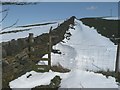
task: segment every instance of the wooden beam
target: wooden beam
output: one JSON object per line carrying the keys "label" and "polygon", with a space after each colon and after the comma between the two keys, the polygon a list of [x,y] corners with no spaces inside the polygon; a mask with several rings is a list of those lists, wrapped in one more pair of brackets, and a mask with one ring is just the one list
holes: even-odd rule
{"label": "wooden beam", "polygon": [[49,58],[40,58],[40,61],[49,61]]}
{"label": "wooden beam", "polygon": [[48,72],[50,70],[50,66],[48,65],[36,65],[34,68],[35,71],[40,72]]}
{"label": "wooden beam", "polygon": [[37,60],[44,61],[48,61],[50,59],[48,58],[44,58],[34,57],[29,58],[34,61]]}

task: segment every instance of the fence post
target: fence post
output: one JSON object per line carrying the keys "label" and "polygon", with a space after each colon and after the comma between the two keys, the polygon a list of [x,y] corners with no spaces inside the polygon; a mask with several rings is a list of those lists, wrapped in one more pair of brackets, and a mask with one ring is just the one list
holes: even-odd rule
{"label": "fence post", "polygon": [[34,42],[34,40],[33,33],[29,33],[28,42],[28,48],[29,54],[28,54],[30,58],[31,56],[31,52],[33,52],[33,47],[32,46]]}
{"label": "fence post", "polygon": [[51,69],[51,52],[52,46],[52,42],[51,38],[52,40],[51,34],[52,28],[51,26],[49,33],[49,48],[48,46],[49,50],[48,57],[49,61],[48,59],[48,64],[50,67]]}
{"label": "fence post", "polygon": [[[118,29],[117,30],[118,32],[116,40],[118,45],[117,47],[117,51],[116,60],[115,72],[119,80],[120,78],[120,35],[119,24],[119,20],[118,22]],[[120,5],[119,3],[118,5]]]}
{"label": "fence post", "polygon": [[120,43],[118,43],[117,49],[116,62],[115,73],[120,73]]}
{"label": "fence post", "polygon": [[51,26],[49,33],[49,45],[48,50],[49,48],[48,52],[49,50],[48,57],[48,61],[49,59],[48,64],[50,67],[51,69],[51,57],[52,45],[52,38],[57,38],[59,36],[51,35],[52,28]]}

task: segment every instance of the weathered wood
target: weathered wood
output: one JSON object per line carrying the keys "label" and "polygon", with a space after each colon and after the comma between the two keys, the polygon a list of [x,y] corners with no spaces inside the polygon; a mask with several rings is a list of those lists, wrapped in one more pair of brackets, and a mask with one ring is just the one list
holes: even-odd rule
{"label": "weathered wood", "polygon": [[117,38],[115,38],[118,42],[117,50],[116,61],[115,71],[116,73],[120,73],[120,30],[118,28],[118,34]]}
{"label": "weathered wood", "polygon": [[55,38],[59,36],[57,36],[51,35],[52,29],[52,28],[51,26],[49,33],[49,48],[48,52],[49,50],[48,57],[49,59],[48,64],[50,67],[51,69],[51,57],[52,45],[52,38]]}
{"label": "weathered wood", "polygon": [[51,67],[48,65],[36,65],[36,67]]}
{"label": "weathered wood", "polygon": [[[52,28],[51,26],[49,33],[49,37],[48,50],[48,58],[43,58],[33,57],[35,56],[31,57],[30,56],[31,60],[35,60],[39,61],[37,60],[42,61],[48,61],[48,65],[37,65],[33,67],[34,70],[38,72],[46,72],[47,71],[48,72],[50,70],[51,66],[51,56],[52,46],[52,42],[51,38],[52,40],[51,35]],[[30,40],[32,40],[33,35],[31,34],[29,34],[29,39],[30,39],[29,42],[31,47],[31,43],[34,43],[31,41]],[[30,49],[29,51],[31,52]],[[31,37],[32,38],[30,38],[30,37]]]}
{"label": "weathered wood", "polygon": [[49,58],[40,58],[40,61],[49,61]]}
{"label": "weathered wood", "polygon": [[34,50],[34,48],[32,46],[34,42],[34,40],[33,33],[29,33],[28,42],[28,49],[29,53],[28,54],[30,58],[31,56],[31,55]]}
{"label": "weathered wood", "polygon": [[48,60],[48,64],[51,68],[51,52],[52,46],[52,42],[51,38],[52,40],[51,35],[52,28],[51,26],[49,33],[49,50],[47,51],[49,51],[48,55],[49,61]]}
{"label": "weathered wood", "polygon": [[115,72],[118,73],[120,73],[120,44],[119,42],[117,49],[116,62]]}
{"label": "weathered wood", "polygon": [[50,59],[48,58],[43,58],[31,57],[30,59],[34,61],[39,61],[37,60],[42,61],[48,61]]}
{"label": "weathered wood", "polygon": [[50,70],[50,66],[48,65],[36,65],[35,67],[34,65],[34,70],[38,72],[48,72]]}

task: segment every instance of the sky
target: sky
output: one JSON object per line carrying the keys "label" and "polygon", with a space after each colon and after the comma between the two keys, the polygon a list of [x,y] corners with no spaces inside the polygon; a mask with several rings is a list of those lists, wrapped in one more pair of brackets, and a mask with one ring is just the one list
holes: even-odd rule
{"label": "sky", "polygon": [[[2,8],[3,10],[7,8],[9,8],[8,15],[6,19],[5,19],[3,23],[3,27],[6,26],[8,26],[12,24],[18,20],[19,20],[17,24],[18,25],[32,24],[37,23],[48,21],[64,20],[72,16],[76,16],[78,18],[89,17],[110,16],[110,12],[112,8],[112,15],[114,16],[118,16],[118,3],[116,2],[39,2],[38,4],[34,5],[25,5],[21,6],[15,5],[6,5],[2,6]],[[3,17],[4,17],[6,13],[3,13]]]}
{"label": "sky", "polygon": [[10,2],[10,1],[14,2],[18,1],[16,2],[119,2],[119,0],[0,0],[2,2],[6,2],[4,1]]}

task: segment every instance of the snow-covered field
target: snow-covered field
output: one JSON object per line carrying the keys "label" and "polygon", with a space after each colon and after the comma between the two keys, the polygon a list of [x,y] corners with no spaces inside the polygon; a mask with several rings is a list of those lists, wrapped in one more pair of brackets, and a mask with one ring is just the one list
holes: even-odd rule
{"label": "snow-covered field", "polygon": [[[61,53],[62,54],[56,54],[52,53],[52,65],[56,65],[59,64],[66,68],[70,69],[72,70],[68,73],[59,73],[50,71],[48,72],[42,73],[38,73],[34,71],[28,72],[24,75],[15,80],[11,81],[9,85],[10,85],[11,88],[32,88],[39,85],[45,85],[49,84],[51,79],[53,79],[55,75],[57,75],[61,77],[62,79],[60,87],[63,88],[118,88],[118,86],[115,80],[115,78],[111,77],[106,78],[106,77],[101,74],[93,73],[95,72],[90,72],[91,70],[94,71],[99,71],[103,70],[106,71],[108,70],[113,71],[115,66],[116,47],[109,39],[104,37],[97,33],[97,31],[93,28],[86,26],[80,21],[79,20],[75,20],[75,24],[74,28],[76,29],[70,29],[66,32],[70,32],[72,35],[73,36],[69,37],[69,40],[66,39],[62,40],[66,43],[61,42],[54,46],[53,48],[55,49],[59,49]],[[26,78],[28,74],[32,74],[32,76],[28,78]],[[49,56],[47,55],[43,56],[45,57]]]}
{"label": "snow-covered field", "polygon": [[[52,25],[53,29],[57,27],[58,25],[59,24],[63,22],[63,20],[59,20],[57,21],[53,21],[57,23],[51,24],[38,26],[26,27],[18,27],[14,28],[14,27],[3,30],[2,32],[11,31],[18,30],[31,29],[28,31],[26,31],[14,33],[9,33],[1,35],[0,36],[1,37],[3,38],[1,40],[0,38],[0,42],[4,42],[9,41],[13,39],[23,38],[28,36],[30,34],[28,33],[33,33],[35,37],[41,35],[43,33],[48,33],[50,29],[50,28]],[[45,23],[44,21],[43,23]]]}
{"label": "snow-covered field", "polygon": [[102,19],[113,20],[120,20],[120,18],[118,17],[107,17]]}

